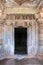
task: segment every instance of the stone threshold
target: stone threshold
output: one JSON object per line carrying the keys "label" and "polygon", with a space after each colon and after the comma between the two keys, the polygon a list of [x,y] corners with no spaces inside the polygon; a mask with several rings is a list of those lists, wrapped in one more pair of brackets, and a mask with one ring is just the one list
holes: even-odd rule
{"label": "stone threshold", "polygon": [[[39,53],[35,54],[37,55],[24,55],[24,59],[33,58],[38,58],[39,60],[43,60],[43,54]],[[8,55],[7,57],[6,55],[6,59],[18,59],[18,57],[16,57],[20,55]]]}
{"label": "stone threshold", "polygon": [[[18,56],[20,55],[9,55],[5,58],[8,59],[18,59]],[[31,55],[21,55],[19,56],[24,56],[25,60],[27,58],[35,58],[37,56]]]}

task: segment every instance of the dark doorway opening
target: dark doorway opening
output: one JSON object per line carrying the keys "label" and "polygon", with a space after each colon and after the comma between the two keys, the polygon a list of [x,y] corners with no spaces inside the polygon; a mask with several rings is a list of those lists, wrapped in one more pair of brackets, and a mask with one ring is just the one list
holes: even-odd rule
{"label": "dark doorway opening", "polygon": [[27,54],[27,28],[21,27],[16,28],[14,29],[15,31],[15,54]]}

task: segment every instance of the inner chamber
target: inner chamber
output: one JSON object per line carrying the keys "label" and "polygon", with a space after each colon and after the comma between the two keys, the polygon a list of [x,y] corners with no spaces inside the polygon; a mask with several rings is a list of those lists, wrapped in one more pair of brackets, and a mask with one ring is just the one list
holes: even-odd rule
{"label": "inner chamber", "polygon": [[14,35],[15,37],[15,54],[27,54],[27,28],[22,27],[18,27],[14,29],[15,31]]}

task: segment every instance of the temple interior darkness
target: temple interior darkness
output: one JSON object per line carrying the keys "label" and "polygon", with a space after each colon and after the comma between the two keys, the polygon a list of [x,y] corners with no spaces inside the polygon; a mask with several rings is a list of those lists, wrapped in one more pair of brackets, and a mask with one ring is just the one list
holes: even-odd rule
{"label": "temple interior darkness", "polygon": [[19,27],[17,28],[15,28],[15,54],[27,54],[27,28]]}

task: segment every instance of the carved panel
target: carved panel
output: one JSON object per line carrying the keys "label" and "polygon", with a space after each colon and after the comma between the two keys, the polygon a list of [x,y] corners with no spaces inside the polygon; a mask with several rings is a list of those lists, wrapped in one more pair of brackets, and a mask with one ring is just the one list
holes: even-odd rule
{"label": "carved panel", "polygon": [[5,6],[3,2],[0,2],[0,19],[3,19],[5,14],[4,11]]}

